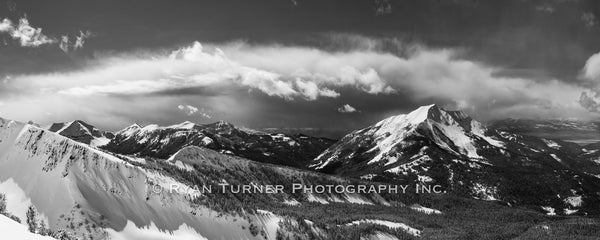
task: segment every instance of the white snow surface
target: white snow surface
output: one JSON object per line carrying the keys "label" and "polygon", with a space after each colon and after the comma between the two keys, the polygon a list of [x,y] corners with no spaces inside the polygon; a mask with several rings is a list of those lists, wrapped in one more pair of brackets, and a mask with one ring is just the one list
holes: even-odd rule
{"label": "white snow surface", "polygon": [[184,224],[177,229],[171,232],[166,232],[159,229],[153,222],[149,226],[143,227],[137,227],[132,221],[128,221],[125,227],[122,231],[118,232],[113,229],[107,229],[107,232],[111,240],[200,240],[207,239],[196,232],[196,231]]}
{"label": "white snow surface", "polygon": [[541,208],[547,212],[546,215],[547,215],[551,216],[556,215],[555,209],[549,206],[542,206]]}
{"label": "white snow surface", "polygon": [[561,163],[563,163],[563,161],[554,154],[551,154],[549,155],[557,161]]}
{"label": "white snow surface", "polygon": [[554,141],[546,139],[542,139],[547,146],[551,148],[558,149],[560,148],[560,145]]}
{"label": "white snow surface", "polygon": [[383,232],[379,231],[375,231],[375,233],[369,236],[365,236],[361,237],[361,240],[398,240],[398,238],[388,233]]}
{"label": "white snow surface", "polygon": [[187,121],[177,124],[166,127],[166,128],[179,129],[193,129],[196,124],[192,122],[188,121]]}
{"label": "white snow surface", "polygon": [[318,196],[313,195],[315,194],[310,194],[310,192],[307,196],[307,201],[312,202],[316,202],[322,204],[328,204],[330,203],[326,200]]}
{"label": "white snow surface", "polygon": [[581,196],[572,196],[565,199],[564,202],[574,207],[580,207],[582,205],[583,201]]}
{"label": "white snow surface", "polygon": [[416,204],[409,207],[409,208],[416,211],[431,215],[432,214],[441,214],[443,213],[439,210],[431,208],[429,208]]}
{"label": "white snow surface", "polygon": [[485,131],[486,131],[485,127],[480,123],[476,121],[472,121],[471,124],[471,132],[476,135],[488,142],[490,144],[497,147],[502,148],[504,147],[504,143],[501,141],[494,139],[491,137],[485,135]]}
{"label": "white snow surface", "polygon": [[346,202],[355,204],[372,205],[374,204],[370,201],[363,198],[359,195],[346,194],[345,197]]}
{"label": "white snow surface", "polygon": [[90,146],[95,147],[99,147],[103,146],[107,144],[111,141],[109,138],[103,137],[99,137],[101,138],[95,138],[90,142]]}
{"label": "white snow surface", "polygon": [[44,236],[36,234],[29,232],[26,226],[15,221],[3,215],[0,215],[0,228],[1,232],[0,234],[3,239],[18,240],[56,240],[56,239],[48,236]]}
{"label": "white snow surface", "polygon": [[580,210],[565,209],[564,210],[564,211],[566,215],[570,215],[578,212]]}

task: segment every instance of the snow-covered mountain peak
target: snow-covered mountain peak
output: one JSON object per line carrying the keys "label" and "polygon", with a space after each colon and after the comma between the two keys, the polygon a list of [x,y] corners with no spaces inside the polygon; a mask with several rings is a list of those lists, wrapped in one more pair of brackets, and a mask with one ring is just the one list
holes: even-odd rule
{"label": "snow-covered mountain peak", "polygon": [[92,145],[93,146],[98,146],[105,145],[110,139],[114,137],[114,134],[110,132],[100,130],[97,128],[81,120],[70,121],[72,122],[59,123],[55,123],[46,129],[79,142]]}
{"label": "snow-covered mountain peak", "polygon": [[[397,162],[399,158],[402,158],[404,149],[414,144],[415,138],[426,139],[441,148],[458,157],[465,157],[475,159],[480,159],[477,146],[481,144],[493,147],[502,147],[502,143],[486,135],[487,129],[480,123],[474,120],[466,114],[460,111],[448,111],[434,104],[420,107],[410,113],[390,117],[383,120],[374,125],[352,133],[343,138],[340,142],[317,158],[317,164],[311,165],[317,169],[323,169],[340,157],[347,148],[360,149],[367,149],[364,154],[369,155],[367,165],[382,162],[386,166]],[[349,151],[349,157],[354,155]]]}
{"label": "snow-covered mountain peak", "polygon": [[414,124],[422,122],[429,118],[430,118],[430,116],[440,111],[438,107],[434,104],[430,105],[422,106],[411,112],[407,114],[405,118],[410,122]]}
{"label": "snow-covered mountain peak", "polygon": [[116,135],[126,136],[130,136],[134,134],[134,133],[142,128],[143,127],[136,123],[133,124],[117,132]]}
{"label": "snow-covered mountain peak", "polygon": [[459,125],[467,129],[470,129],[470,124],[472,120],[468,115],[461,111],[448,111],[434,104],[430,105],[422,106],[409,113],[390,117],[381,121],[376,125],[385,128],[395,126],[405,126],[410,125],[414,126],[428,121],[446,125]]}
{"label": "snow-covered mountain peak", "polygon": [[236,128],[235,125],[232,124],[223,120],[218,121],[209,125],[214,125],[215,127],[224,128]]}
{"label": "snow-covered mountain peak", "polygon": [[221,120],[217,122],[204,125],[205,128],[210,129],[215,132],[219,134],[231,134],[235,132],[245,132],[240,129],[234,125],[228,122]]}
{"label": "snow-covered mountain peak", "polygon": [[184,122],[177,124],[169,126],[166,128],[181,129],[192,129],[196,126],[198,126],[194,123],[189,121],[184,121]]}
{"label": "snow-covered mountain peak", "polygon": [[[464,132],[470,132],[473,126],[483,128],[483,125],[475,121],[462,111],[448,111],[433,104],[432,105],[422,106],[409,113],[390,117],[379,122],[374,126],[376,130],[374,133],[379,139],[387,138],[387,141],[394,141],[402,139],[409,133],[414,131],[418,128],[424,129],[428,129],[435,132],[433,126],[437,126],[437,129],[443,129],[449,127],[458,128],[457,131]],[[383,141],[385,145],[386,140]],[[434,136],[436,133],[432,133]]]}

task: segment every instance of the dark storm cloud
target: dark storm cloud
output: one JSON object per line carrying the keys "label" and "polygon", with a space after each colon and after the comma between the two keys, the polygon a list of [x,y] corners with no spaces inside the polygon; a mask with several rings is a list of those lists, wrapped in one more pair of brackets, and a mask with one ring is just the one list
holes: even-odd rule
{"label": "dark storm cloud", "polygon": [[[0,17],[18,19],[25,13],[35,27],[63,42],[63,35],[69,36],[64,42],[75,44],[82,30],[93,32],[93,38],[83,39],[86,47],[75,52],[66,44],[67,54],[56,46],[31,49],[18,46],[0,47],[0,71],[13,79],[0,87],[0,113],[24,120],[66,120],[88,118],[103,127],[116,128],[132,122],[154,122],[165,125],[185,120],[208,121],[200,116],[180,109],[205,109],[215,120],[222,119],[251,127],[307,127],[351,129],[369,124],[389,115],[407,112],[419,105],[435,103],[452,108],[461,108],[481,119],[509,117],[591,117],[578,102],[582,93],[590,90],[592,84],[579,80],[580,72],[591,54],[598,52],[599,26],[593,23],[600,10],[598,1],[512,1],[344,0],[298,0],[294,2],[277,0],[197,1],[188,0],[90,1],[68,0],[44,1],[22,0],[17,5],[18,13],[0,9]],[[337,111],[345,103],[361,111],[354,114],[344,114]],[[583,106],[590,106],[592,94],[588,92]],[[194,40],[203,43],[204,48],[194,50]],[[62,106],[55,110],[48,106]]]}
{"label": "dark storm cloud", "polygon": [[[30,20],[49,33],[76,33],[86,29],[99,34],[88,43],[98,50],[130,50],[136,48],[152,48],[187,43],[197,40],[204,42],[217,42],[241,39],[259,43],[310,44],[314,34],[328,32],[361,34],[374,37],[383,36],[401,37],[405,41],[417,41],[432,47],[454,47],[467,48],[468,56],[508,68],[540,70],[547,69],[553,77],[571,76],[579,70],[589,54],[600,50],[595,41],[600,37],[598,26],[590,27],[582,21],[582,16],[587,19],[600,14],[598,1],[525,1],[521,0],[501,1],[440,1],[418,0],[392,1],[368,0],[299,0],[297,7],[287,1],[264,0],[246,1],[200,1],[182,0],[166,2],[161,0],[127,1],[81,1],[69,0],[43,1],[22,0],[18,2],[19,11],[28,14]],[[379,17],[375,11],[382,6],[391,6],[391,12]],[[540,11],[540,6],[552,9],[552,11]]]}

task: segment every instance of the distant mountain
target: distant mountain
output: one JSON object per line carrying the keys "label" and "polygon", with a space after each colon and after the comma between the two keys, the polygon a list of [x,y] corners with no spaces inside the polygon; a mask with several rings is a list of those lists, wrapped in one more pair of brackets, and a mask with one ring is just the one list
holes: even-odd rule
{"label": "distant mountain", "polygon": [[55,123],[48,127],[48,130],[82,143],[97,147],[98,146],[102,146],[108,143],[114,136],[114,134],[110,132],[100,130],[93,126],[87,123],[80,120],[75,120],[75,121],[63,123]]}
{"label": "distant mountain", "polygon": [[239,128],[229,123],[221,121],[216,123],[201,125],[187,122],[165,127],[160,127],[156,125],[140,126],[135,124],[116,133],[114,138],[103,149],[122,154],[130,154],[167,159],[185,146],[202,146],[227,154],[243,157],[259,162],[270,163],[301,168],[306,168],[310,161],[336,141],[330,139],[314,137],[300,134],[290,135],[278,133],[269,133],[243,128]]}
{"label": "distant mountain", "polygon": [[282,133],[288,135],[296,135],[300,134],[309,136],[326,138],[333,139],[339,139],[348,133],[349,131],[337,129],[333,129],[311,128],[262,128],[261,131],[269,133]]}
{"label": "distant mountain", "polygon": [[571,214],[577,212],[584,214],[600,214],[600,195],[600,161],[592,161],[587,155],[591,152],[577,144],[522,135],[494,129],[489,129],[462,112],[456,111],[447,111],[434,105],[421,107],[408,114],[390,117],[372,126],[352,132],[317,157],[311,167],[318,171],[351,177],[387,182],[405,182],[418,181],[431,184],[441,184],[449,191],[460,195],[489,200],[497,200],[512,204],[534,206],[538,209],[557,209],[552,211],[561,214]]}
{"label": "distant mountain", "polygon": [[545,138],[556,139],[574,142],[583,145],[596,142],[600,142],[600,122],[590,122],[571,120],[543,120],[521,119],[511,119],[499,120],[491,123],[489,127],[493,129],[503,130],[521,134]]}

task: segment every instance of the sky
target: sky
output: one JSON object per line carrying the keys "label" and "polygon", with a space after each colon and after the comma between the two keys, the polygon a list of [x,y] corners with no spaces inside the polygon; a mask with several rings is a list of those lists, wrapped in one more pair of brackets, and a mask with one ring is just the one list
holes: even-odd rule
{"label": "sky", "polygon": [[0,117],[45,124],[81,119],[105,130],[119,130],[133,123],[169,125],[185,121],[207,123],[223,120],[249,128],[313,128],[344,132],[370,125],[388,116],[409,112],[421,105],[436,104],[450,110],[461,110],[484,122],[505,118],[564,119],[599,120],[600,105],[600,2],[571,0],[540,1],[526,0],[408,0],[132,0],[126,1],[104,0],[0,1]]}

